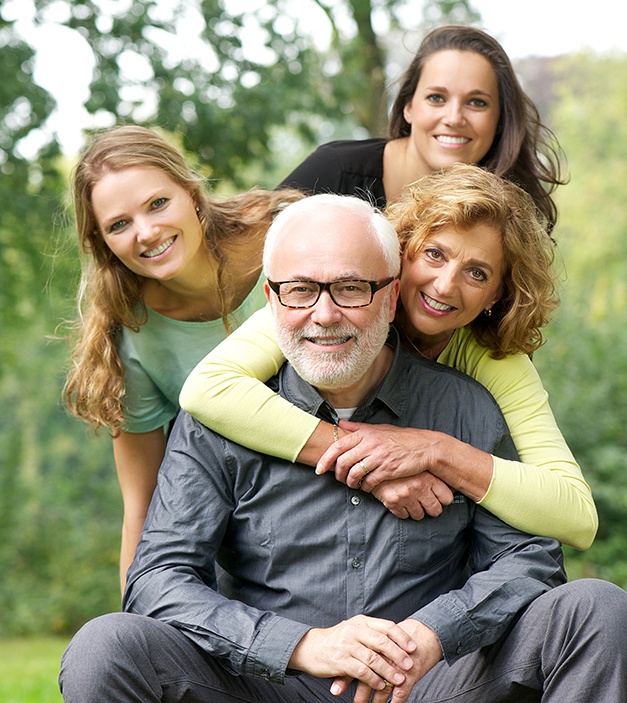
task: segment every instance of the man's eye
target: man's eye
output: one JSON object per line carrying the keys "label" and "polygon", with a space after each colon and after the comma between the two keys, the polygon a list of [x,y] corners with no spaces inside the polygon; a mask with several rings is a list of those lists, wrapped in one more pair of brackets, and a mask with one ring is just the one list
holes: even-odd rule
{"label": "man's eye", "polygon": [[286,294],[296,294],[311,293],[314,289],[313,285],[305,284],[295,284],[287,288]]}

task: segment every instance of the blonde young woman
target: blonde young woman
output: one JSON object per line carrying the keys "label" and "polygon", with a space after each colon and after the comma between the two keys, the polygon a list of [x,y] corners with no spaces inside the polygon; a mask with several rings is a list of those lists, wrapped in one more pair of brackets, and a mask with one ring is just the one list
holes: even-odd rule
{"label": "blonde young woman", "polygon": [[337,477],[355,488],[371,491],[399,517],[435,516],[453,499],[452,490],[464,493],[518,529],[552,537],[582,550],[592,543],[597,529],[597,514],[589,488],[553,417],[546,393],[529,356],[543,343],[541,330],[556,304],[552,243],[531,199],[522,189],[474,165],[457,164],[416,181],[387,212],[398,233],[402,248],[401,301],[395,322],[404,348],[470,374],[490,391],[503,411],[519,454],[520,462],[501,460],[450,437],[417,429],[377,428],[341,422],[337,428],[310,416],[274,395],[260,382],[272,376],[284,361],[276,345],[268,311],[259,312],[203,360],[187,380],[181,393],[181,406],[215,430],[255,450],[317,466],[318,472],[334,469]]}
{"label": "blonde young woman", "polygon": [[82,155],[74,172],[73,191],[79,244],[84,260],[79,296],[81,315],[77,327],[78,335],[64,392],[69,411],[97,428],[106,428],[112,433],[114,456],[124,504],[120,569],[122,585],[135,550],[165,450],[167,428],[177,412],[179,391],[189,372],[207,352],[265,302],[261,272],[261,258],[265,231],[283,204],[303,196],[295,191],[268,192],[256,190],[221,201],[208,198],[203,191],[203,180],[191,171],[180,152],[154,131],[133,125],[111,129],[97,136]]}

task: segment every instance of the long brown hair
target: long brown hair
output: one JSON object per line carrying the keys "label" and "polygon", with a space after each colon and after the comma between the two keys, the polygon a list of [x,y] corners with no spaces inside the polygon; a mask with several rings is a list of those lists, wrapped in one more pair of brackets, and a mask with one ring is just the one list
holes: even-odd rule
{"label": "long brown hair", "polygon": [[554,134],[541,123],[537,108],[521,87],[508,56],[498,41],[478,28],[459,25],[445,25],[432,30],[423,39],[414,58],[401,79],[399,91],[392,108],[389,124],[389,134],[392,139],[409,136],[411,127],[405,119],[403,112],[407,104],[412,100],[426,60],[435,53],[446,50],[471,51],[484,57],[492,66],[496,76],[499,92],[500,117],[496,135],[491,147],[479,165],[519,185],[530,194],[546,221],[548,230],[552,230],[557,218],[557,209],[550,195],[557,186],[565,183],[560,174],[560,149]]}
{"label": "long brown hair", "polygon": [[228,331],[233,291],[226,266],[229,246],[245,238],[259,238],[260,245],[273,218],[285,204],[303,196],[295,190],[265,191],[257,188],[221,201],[205,196],[203,178],[191,170],[181,152],[155,131],[142,127],[128,125],[111,129],[97,135],[81,156],[73,174],[72,190],[82,270],[79,292],[79,319],[74,325],[77,338],[64,390],[64,398],[69,411],[98,428],[104,426],[116,433],[123,425],[124,369],[117,351],[117,336],[122,326],[136,329],[146,321],[147,314],[142,295],[145,278],[129,270],[111,251],[101,235],[92,205],[92,189],[103,175],[135,166],[146,166],[158,169],[187,191],[195,204],[204,232],[204,243],[217,263],[221,315]]}
{"label": "long brown hair", "polygon": [[428,236],[449,225],[464,232],[479,224],[488,224],[501,234],[504,267],[501,299],[494,305],[490,316],[480,315],[469,325],[478,342],[491,350],[494,358],[520,353],[530,354],[543,344],[542,329],[559,303],[556,291],[557,274],[554,268],[554,243],[548,235],[530,196],[518,186],[476,165],[458,163],[419,179],[408,187],[400,199],[389,205],[386,214],[396,229],[404,253],[411,259],[420,252]]}

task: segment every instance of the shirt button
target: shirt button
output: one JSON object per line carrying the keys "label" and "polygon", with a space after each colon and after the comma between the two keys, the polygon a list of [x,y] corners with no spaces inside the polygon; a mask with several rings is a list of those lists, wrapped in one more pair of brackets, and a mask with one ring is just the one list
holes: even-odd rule
{"label": "shirt button", "polygon": [[268,671],[266,670],[264,670],[261,674],[261,678],[265,680],[270,680],[270,675]]}
{"label": "shirt button", "polygon": [[351,564],[352,566],[352,568],[356,569],[360,568],[361,564],[361,562],[359,559],[355,558],[356,559],[353,559]]}
{"label": "shirt button", "polygon": [[353,505],[356,506],[360,504],[361,503],[361,499],[359,496],[355,495],[353,495],[350,500]]}

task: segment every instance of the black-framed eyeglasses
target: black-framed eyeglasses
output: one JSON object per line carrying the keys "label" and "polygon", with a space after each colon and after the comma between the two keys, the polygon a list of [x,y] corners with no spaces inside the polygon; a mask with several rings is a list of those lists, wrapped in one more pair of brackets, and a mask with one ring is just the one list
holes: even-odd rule
{"label": "black-framed eyeglasses", "polygon": [[268,279],[268,285],[276,294],[281,305],[290,308],[310,308],[316,304],[324,290],[328,291],[331,298],[338,307],[347,308],[365,307],[371,304],[375,293],[389,285],[396,277],[390,277],[379,281],[372,281],[360,279],[342,280],[327,282],[300,280],[275,282]]}

